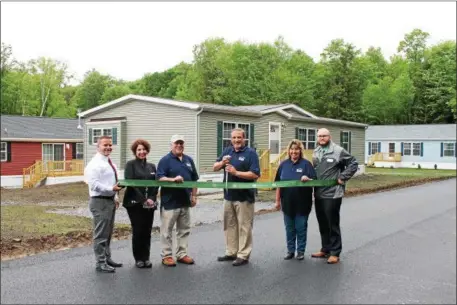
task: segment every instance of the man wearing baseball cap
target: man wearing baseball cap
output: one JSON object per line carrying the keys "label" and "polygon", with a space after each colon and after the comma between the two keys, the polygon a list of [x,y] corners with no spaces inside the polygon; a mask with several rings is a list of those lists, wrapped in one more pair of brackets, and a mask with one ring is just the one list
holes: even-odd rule
{"label": "man wearing baseball cap", "polygon": [[[188,246],[188,237],[190,233],[191,220],[190,219],[190,208],[195,206],[197,202],[196,200],[197,188],[179,188],[161,187],[160,193],[161,201],[161,226],[160,230],[162,253],[162,264],[172,267],[177,265],[172,255],[172,236],[173,228],[176,223],[177,241],[177,251],[176,249],[177,262],[185,264],[193,264],[194,260],[187,254]],[[176,134],[171,137],[171,151],[160,160],[157,167],[157,179],[161,181],[166,181],[178,183],[185,181],[197,181],[199,177],[193,159],[189,156],[184,154],[184,145],[185,141],[183,136]]]}

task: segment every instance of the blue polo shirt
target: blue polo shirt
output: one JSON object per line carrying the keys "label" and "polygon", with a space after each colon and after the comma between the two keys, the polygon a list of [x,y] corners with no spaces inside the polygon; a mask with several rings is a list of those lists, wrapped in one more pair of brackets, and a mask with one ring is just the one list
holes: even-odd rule
{"label": "blue polo shirt", "polygon": [[[280,188],[281,207],[283,212],[288,216],[293,217],[296,215],[307,216],[310,214],[312,206],[312,201],[313,187],[289,187],[287,188]],[[275,181],[301,180],[304,175],[312,179],[316,179],[317,175],[310,161],[304,159],[300,159],[295,162],[289,159],[285,159],[279,166],[276,174]]]}
{"label": "blue polo shirt", "polygon": [[[199,178],[193,159],[183,153],[182,160],[170,152],[161,159],[158,164],[156,177],[158,181],[161,177],[174,178],[181,175],[185,181],[197,181]],[[161,187],[160,195],[161,197],[161,205],[165,210],[169,210],[184,207],[190,207],[191,203],[190,198],[192,190],[191,188],[173,188]]]}
{"label": "blue polo shirt", "polygon": [[[259,159],[257,153],[251,148],[243,146],[238,152],[231,146],[227,147],[217,159],[217,162],[220,162],[224,156],[229,155],[231,156],[230,164],[235,167],[236,170],[245,172],[250,171],[259,176],[260,178],[260,170]],[[224,199],[230,201],[246,201],[250,203],[255,203],[255,189],[231,189],[225,190],[224,188]],[[256,180],[248,180],[228,174],[228,182],[253,182]],[[225,166],[223,167],[224,171],[224,182],[226,181]]]}

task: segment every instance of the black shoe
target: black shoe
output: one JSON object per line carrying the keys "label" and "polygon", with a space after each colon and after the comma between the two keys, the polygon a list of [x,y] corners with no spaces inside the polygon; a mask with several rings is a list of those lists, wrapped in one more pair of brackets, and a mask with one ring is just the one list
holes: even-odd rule
{"label": "black shoe", "polygon": [[123,265],[122,263],[118,263],[114,262],[111,258],[108,258],[106,261],[107,265],[111,266],[112,267],[122,267]]}
{"label": "black shoe", "polygon": [[217,258],[217,261],[221,262],[226,261],[233,261],[237,259],[237,257],[236,256],[232,256],[224,255],[225,256],[221,256]]}
{"label": "black shoe", "polygon": [[234,266],[239,266],[244,265],[248,263],[248,260],[240,258],[236,258],[236,260],[231,264]]}
{"label": "black shoe", "polygon": [[303,260],[304,258],[304,253],[302,252],[298,252],[297,255],[296,259],[299,260]]}
{"label": "black shoe", "polygon": [[152,263],[148,260],[147,260],[144,262],[145,268],[152,268]]}
{"label": "black shoe", "polygon": [[100,263],[102,264],[97,264],[96,269],[96,271],[106,273],[113,273],[115,272],[115,268],[112,267],[105,263]]}
{"label": "black shoe", "polygon": [[284,256],[284,260],[288,260],[292,259],[295,255],[295,253],[289,252]]}

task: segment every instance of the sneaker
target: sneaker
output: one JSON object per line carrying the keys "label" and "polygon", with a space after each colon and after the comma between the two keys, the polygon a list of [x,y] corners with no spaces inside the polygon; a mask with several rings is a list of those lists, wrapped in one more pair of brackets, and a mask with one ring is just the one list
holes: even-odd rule
{"label": "sneaker", "polygon": [[150,260],[147,260],[144,262],[145,268],[152,268],[152,264]]}
{"label": "sneaker", "polygon": [[304,258],[304,253],[302,252],[298,252],[297,255],[296,259],[299,260],[303,260]]}
{"label": "sneaker", "polygon": [[295,255],[295,253],[289,252],[284,256],[284,260],[288,260],[292,259]]}
{"label": "sneaker", "polygon": [[171,257],[166,257],[162,259],[162,264],[169,267],[173,267],[177,265],[176,264],[173,258]]}
{"label": "sneaker", "polygon": [[179,261],[177,262],[185,264],[190,265],[194,264],[194,260],[190,257],[187,255],[183,257],[177,260]]}

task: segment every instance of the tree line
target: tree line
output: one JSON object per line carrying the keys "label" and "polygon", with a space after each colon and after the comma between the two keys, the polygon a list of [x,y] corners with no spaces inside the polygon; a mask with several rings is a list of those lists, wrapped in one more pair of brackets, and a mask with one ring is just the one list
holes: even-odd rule
{"label": "tree line", "polygon": [[61,117],[75,117],[78,109],[83,111],[128,94],[133,94],[228,105],[242,105],[294,103],[319,116],[375,124],[407,124],[452,123],[456,122],[456,41],[444,41],[431,46],[426,43],[430,34],[419,29],[414,29],[399,42],[396,54],[386,59],[379,47],[371,47],[364,52],[352,44],[340,39],[332,40],[321,54],[320,59],[316,62],[302,50],[292,49],[281,36],[273,43],[247,43],[242,41],[228,42],[221,38],[210,38],[193,47],[193,61],[189,63],[182,62],[165,71],[150,73],[135,81],[126,81],[102,74],[95,70],[87,71],[79,85],[70,85],[73,76],[69,72],[67,64],[51,58],[40,58],[24,62],[15,61],[11,46],[3,43],[1,49],[1,114]]}

